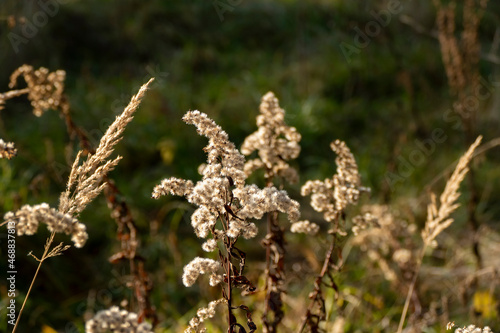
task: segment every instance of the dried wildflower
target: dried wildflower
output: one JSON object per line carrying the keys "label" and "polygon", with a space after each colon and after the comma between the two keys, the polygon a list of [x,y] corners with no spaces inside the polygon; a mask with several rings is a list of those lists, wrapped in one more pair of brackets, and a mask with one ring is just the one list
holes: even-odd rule
{"label": "dried wildflower", "polygon": [[244,158],[230,141],[228,135],[205,114],[198,111],[190,111],[182,119],[187,123],[196,125],[198,133],[205,136],[209,139],[209,145],[203,149],[209,154],[207,162],[200,171],[204,177],[193,186],[192,181],[175,178],[164,179],[161,184],[155,187],[152,195],[154,199],[168,193],[185,196],[189,202],[200,207],[191,215],[191,221],[197,236],[201,238],[206,238],[214,228],[218,217],[228,214],[232,217],[225,234],[234,239],[240,235],[246,238],[253,238],[257,233],[257,229],[254,223],[244,221],[250,218],[260,219],[267,212],[278,210],[287,213],[291,221],[297,220],[299,215],[299,206],[297,202],[289,198],[285,191],[280,191],[273,187],[260,189],[254,185],[245,186]]}
{"label": "dried wildflower", "polygon": [[292,224],[290,228],[291,232],[296,233],[303,233],[311,235],[316,235],[319,230],[319,226],[316,224],[306,220],[304,221],[299,221]]}
{"label": "dried wildflower", "polygon": [[81,152],[76,156],[68,181],[66,191],[61,194],[60,198],[59,211],[73,215],[77,215],[102,191],[106,184],[102,184],[102,180],[118,163],[122,158],[119,156],[111,160],[107,160],[113,151],[116,144],[121,140],[123,132],[126,126],[133,118],[133,116],[146,92],[149,85],[153,78],[141,87],[139,91],[132,99],[121,115],[117,117],[107,130],[101,139],[99,145],[94,154],[88,156],[86,161],[79,165]]}
{"label": "dried wildflower", "polygon": [[331,148],[337,153],[336,161],[337,167],[337,172],[331,179],[308,181],[301,187],[301,196],[311,195],[311,205],[313,209],[324,214],[325,220],[331,222],[336,220],[349,204],[353,204],[357,203],[359,197],[360,191],[365,191],[368,189],[360,187],[360,178],[356,162],[348,147],[341,141],[337,140],[331,144]]}
{"label": "dried wildflower", "polygon": [[400,248],[393,253],[392,259],[401,266],[406,265],[410,262],[413,256],[412,252],[410,250],[406,249]]}
{"label": "dried wildflower", "polygon": [[32,235],[36,233],[39,223],[47,224],[49,231],[59,233],[64,233],[68,235],[72,234],[72,240],[75,244],[76,247],[82,247],[85,243],[88,237],[85,225],[81,223],[70,215],[62,213],[53,208],[50,208],[48,204],[44,203],[33,206],[25,205],[14,213],[12,211],[5,214],[4,218],[7,223],[15,223],[15,227],[19,236],[26,234],[27,235]]}
{"label": "dried wildflower", "polygon": [[215,225],[217,221],[217,216],[211,213],[209,209],[203,206],[193,212],[191,219],[191,223],[197,236],[201,238],[206,238]]}
{"label": "dried wildflower", "polygon": [[58,70],[54,72],[50,72],[47,68],[42,67],[36,70],[31,66],[27,65],[23,65],[16,70],[11,76],[9,86],[10,88],[14,88],[16,85],[17,78],[22,75],[26,82],[29,90],[28,97],[33,107],[33,112],[36,116],[40,116],[49,109],[59,109],[63,103],[65,103],[63,98],[64,82],[66,73],[62,70]]}
{"label": "dried wildflower", "polygon": [[184,267],[183,278],[182,276],[183,283],[186,287],[190,287],[195,283],[198,278],[200,274],[210,274],[210,285],[214,286],[221,282],[222,282],[222,276],[216,273],[221,269],[220,263],[211,259],[205,258],[196,257],[188,264]]}
{"label": "dried wildflower", "polygon": [[344,142],[337,140],[330,145],[332,149],[337,155],[336,161],[337,167],[337,173],[333,178],[335,206],[336,211],[340,212],[346,208],[348,204],[356,204],[358,200],[360,191],[360,178],[357,165],[354,157]]}
{"label": "dried wildflower", "polygon": [[253,223],[236,219],[234,219],[229,222],[229,227],[226,233],[228,237],[235,239],[241,235],[243,238],[248,239],[254,238],[258,234],[258,230],[255,224]]}
{"label": "dried wildflower", "polygon": [[216,239],[209,239],[204,243],[202,245],[202,249],[207,252],[211,252],[215,251],[218,247],[217,248],[217,243]]}
{"label": "dried wildflower", "polygon": [[362,207],[363,216],[370,216],[372,223],[378,227],[366,228],[358,228],[356,237],[353,238],[353,244],[359,246],[362,251],[366,253],[366,257],[375,265],[379,267],[385,279],[391,282],[396,288],[400,288],[403,281],[397,276],[404,276],[409,274],[413,274],[417,255],[417,250],[418,246],[413,241],[416,230],[415,225],[408,223],[392,213],[389,207],[385,205],[366,205]]}
{"label": "dried wildflower", "polygon": [[[291,183],[298,182],[298,172],[288,164],[288,160],[297,158],[300,152],[299,142],[301,138],[296,129],[285,124],[285,111],[279,107],[279,102],[272,92],[269,92],[261,98],[260,113],[257,117],[258,130],[246,138],[242,146],[241,150],[244,155],[249,155],[256,151],[259,157],[245,162],[244,172],[248,176],[258,169],[264,169],[266,185],[271,187],[275,178],[280,178]],[[284,243],[285,245],[284,229],[280,228],[277,211],[267,215],[267,233],[262,243],[266,249],[266,265],[265,269],[266,283],[264,287],[266,304],[262,317],[263,327],[263,332],[275,332],[284,315],[282,308],[282,297],[285,275],[284,268],[285,254]]]}
{"label": "dried wildflower", "polygon": [[[334,263],[335,257],[334,253],[340,252],[338,242],[339,236],[345,236],[346,234],[342,227],[345,219],[341,218],[346,208],[350,204],[356,204],[358,200],[361,191],[367,191],[368,189],[360,187],[360,178],[356,162],[351,152],[344,142],[337,140],[331,143],[331,148],[337,155],[335,160],[337,167],[337,173],[330,179],[309,181],[301,187],[301,195],[311,195],[311,205],[317,212],[322,212],[325,220],[333,223],[328,233],[332,234],[331,241],[329,248],[326,252],[322,267],[323,267],[315,282],[313,291],[308,295],[311,301],[303,318],[299,331],[303,331],[307,325],[312,333],[319,330],[319,323],[326,319],[325,299],[323,295],[322,288],[323,284],[327,285],[336,290],[338,290],[334,280],[332,276],[334,271],[338,271],[341,267]],[[323,280],[329,276],[330,282],[324,284]]]}
{"label": "dried wildflower", "polygon": [[14,143],[10,142],[4,142],[1,138],[0,140],[0,158],[5,158],[10,159],[16,155],[17,154],[17,150],[14,146]]}
{"label": "dried wildflower", "polygon": [[[188,201],[198,207],[191,217],[191,223],[197,236],[201,238],[212,237],[201,246],[204,250],[210,252],[218,248],[217,242],[222,241],[219,255],[220,263],[210,259],[196,258],[184,268],[183,283],[190,287],[197,279],[200,274],[210,274],[210,285],[214,286],[222,282],[223,276],[216,273],[218,269],[224,269],[224,276],[223,296],[228,303],[229,321],[228,326],[233,327],[237,322],[232,314],[231,297],[233,287],[243,289],[243,293],[253,292],[255,288],[242,273],[245,265],[245,254],[234,245],[240,236],[247,239],[255,237],[258,231],[257,226],[248,220],[254,218],[260,219],[267,212],[281,211],[287,213],[289,220],[294,221],[299,218],[299,204],[289,198],[286,192],[270,187],[261,190],[255,185],[245,185],[246,175],[244,171],[245,159],[229,139],[227,133],[205,114],[198,111],[190,111],[182,118],[186,123],[196,125],[198,133],[207,137],[210,141],[204,149],[208,156],[207,163],[197,168],[203,178],[195,184],[189,181],[173,178],[163,180],[161,184],[155,187],[152,196],[155,198],[168,193],[185,196]],[[188,331],[197,331],[201,316],[192,319]],[[247,324],[253,333],[255,324],[249,318]],[[233,261],[238,261],[239,269]],[[247,318],[252,317],[247,310]]]}
{"label": "dried wildflower", "polygon": [[[209,145],[203,149],[208,153],[207,167],[202,171],[205,178],[218,177],[226,177],[231,178],[235,185],[239,186],[243,185],[246,177],[243,171],[244,162],[244,158],[235,147],[233,143],[229,140],[227,133],[211,119],[205,114],[198,111],[190,111],[182,118],[186,123],[195,125],[199,134],[209,138]],[[220,165],[221,169],[217,169]]]}
{"label": "dried wildflower", "polygon": [[285,115],[285,111],[279,107],[279,101],[272,92],[268,92],[262,99],[260,107],[260,114],[257,118],[257,122],[258,130],[246,138],[242,146],[241,150],[244,155],[250,155],[253,151],[258,151],[259,158],[248,161],[245,165],[245,172],[247,176],[255,170],[259,168],[265,167],[266,171],[266,177],[270,177],[277,176],[282,177],[292,184],[298,182],[298,175],[295,169],[289,166],[286,161],[297,158],[300,152],[300,148],[299,144],[301,136],[294,127],[287,126],[284,121]]}
{"label": "dried wildflower", "polygon": [[469,326],[461,328],[457,328],[455,331],[455,333],[493,333],[491,329],[487,326],[486,326],[482,329],[473,325],[469,325]]}
{"label": "dried wildflower", "polygon": [[188,180],[184,180],[173,177],[171,178],[163,180],[160,185],[158,185],[154,188],[152,196],[153,198],[158,199],[161,195],[165,195],[169,193],[173,195],[177,195],[182,196],[188,195],[192,191],[193,187],[192,181]]}
{"label": "dried wildflower", "polygon": [[460,205],[456,202],[460,195],[459,187],[469,169],[468,165],[473,156],[475,150],[481,142],[482,137],[480,135],[460,159],[453,173],[447,182],[444,190],[440,197],[440,203],[439,208],[434,194],[431,195],[431,202],[428,206],[427,213],[427,219],[424,230],[422,232],[422,237],[426,245],[431,244],[431,243],[437,236],[453,222],[453,219],[449,217]]}
{"label": "dried wildflower", "polygon": [[225,304],[228,302],[222,298],[217,300],[210,302],[206,308],[200,308],[197,312],[197,316],[191,319],[188,326],[185,331],[185,333],[193,333],[206,332],[206,329],[200,328],[200,324],[206,320],[214,317],[216,312],[217,305],[221,304]]}
{"label": "dried wildflower", "polygon": [[288,219],[293,222],[299,218],[300,214],[300,207],[298,202],[290,199],[286,191],[276,189],[275,187],[267,187],[261,190],[255,185],[250,185],[243,188],[238,188],[233,191],[235,198],[238,198],[240,203],[243,207],[238,211],[238,215],[242,218],[262,218],[263,214],[267,212],[278,211],[288,214]]}
{"label": "dried wildflower", "polygon": [[360,231],[368,228],[369,227],[375,226],[379,226],[378,221],[377,223],[377,218],[369,212],[357,216],[352,219],[353,225],[352,230],[354,234],[354,235],[358,235]]}
{"label": "dried wildflower", "polygon": [[109,309],[100,311],[91,319],[85,323],[86,333],[120,333],[124,332],[131,333],[153,333],[151,325],[145,322],[141,323],[138,322],[138,315],[135,313],[129,312],[125,310],[121,310],[116,306],[114,306]]}

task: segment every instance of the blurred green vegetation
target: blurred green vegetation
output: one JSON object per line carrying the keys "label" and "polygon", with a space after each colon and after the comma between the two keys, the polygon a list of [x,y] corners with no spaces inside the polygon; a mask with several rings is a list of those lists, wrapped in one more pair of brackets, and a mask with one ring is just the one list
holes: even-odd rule
{"label": "blurred green vegetation", "polygon": [[[66,90],[73,119],[97,143],[102,134],[144,82],[154,75],[156,79],[116,151],[125,158],[111,175],[131,208],[141,236],[141,252],[154,283],[152,298],[164,329],[178,331],[189,321],[197,307],[217,297],[213,291],[195,286],[185,289],[180,280],[183,266],[193,257],[201,254],[200,241],[194,237],[188,218],[193,209],[181,198],[167,196],[157,201],[151,199],[152,188],[164,178],[172,176],[198,180],[197,166],[205,161],[205,139],[196,135],[195,128],[182,123],[181,117],[187,110],[198,109],[213,118],[228,134],[238,147],[254,129],[260,98],[268,91],[274,91],[286,113],[286,120],[302,134],[302,153],[295,163],[301,175],[300,183],[288,188],[291,196],[302,203],[305,217],[319,218],[300,197],[299,188],[307,179],[323,179],[335,173],[334,155],[328,144],[337,138],[345,141],[357,159],[364,184],[373,190],[365,202],[388,202],[417,216],[417,223],[424,223],[428,184],[459,157],[465,149],[462,130],[443,115],[452,106],[437,39],[433,37],[435,13],[431,2],[402,1],[402,13],[392,16],[390,23],[348,62],[339,47],[342,42],[353,44],[355,29],[375,20],[370,12],[384,10],[388,3],[379,0],[361,1],[243,1],[220,18],[212,1],[67,0],[58,2],[58,9],[16,53],[8,34],[21,32],[22,19],[30,21],[41,9],[38,2],[8,0],[0,5],[0,92],[7,91],[10,73],[23,64],[67,71]],[[80,217],[87,226],[90,237],[84,249],[72,249],[44,264],[27,305],[19,332],[40,332],[43,324],[70,333],[72,323],[82,330],[85,310],[98,310],[120,302],[128,292],[125,286],[127,267],[112,266],[106,259],[119,249],[115,224],[101,195]],[[0,160],[0,205],[2,214],[26,204],[46,202],[55,207],[78,147],[67,135],[63,119],[53,110],[35,118],[25,96],[8,101],[1,112],[0,138],[15,142],[20,154],[11,160]],[[361,317],[361,321],[347,323],[348,332],[364,332],[372,325],[383,331],[380,321],[399,321],[402,297],[382,282],[377,290],[362,290],[363,283],[371,278],[366,269],[347,262],[339,284],[373,305],[372,316]],[[484,154],[477,173],[482,193],[479,216],[492,230],[500,231],[498,148]],[[499,136],[498,63],[482,59],[481,73],[492,96],[482,102],[477,127],[485,142]],[[34,259],[25,255],[30,251],[39,256],[48,233],[42,226],[37,236],[17,237],[18,305],[23,299],[37,265]],[[448,138],[396,185],[388,188],[388,165],[397,165],[419,147],[416,140],[427,140],[436,128],[442,129]],[[500,3],[491,0],[479,31],[483,54],[489,54],[498,27]],[[319,244],[301,236],[290,236],[290,262],[299,265],[306,255],[294,241],[310,245],[317,252]],[[465,210],[461,210],[450,232],[466,238]],[[295,274],[291,272],[290,295],[307,295],[308,287],[294,287]],[[244,246],[249,253],[263,257],[258,240]],[[400,18],[409,16],[425,28],[421,34]],[[444,183],[442,178],[431,188],[439,194]],[[0,284],[1,299],[6,299],[5,288]],[[387,303],[378,308],[380,293]],[[361,254],[353,250],[354,264]],[[69,242],[68,237],[60,236],[55,240]],[[303,266],[311,270],[311,262]]]}

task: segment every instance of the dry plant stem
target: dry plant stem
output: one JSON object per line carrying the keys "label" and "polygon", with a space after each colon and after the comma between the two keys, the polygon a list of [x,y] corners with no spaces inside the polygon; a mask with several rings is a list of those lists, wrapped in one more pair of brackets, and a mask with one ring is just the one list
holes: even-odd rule
{"label": "dry plant stem", "polygon": [[336,248],[337,244],[337,234],[332,235],[333,238],[329,248],[326,254],[320,274],[317,276],[314,284],[315,286],[313,291],[309,297],[312,300],[309,305],[307,309],[301,325],[298,331],[300,333],[304,330],[310,319],[312,312],[313,308],[318,302],[318,297],[322,298],[321,293],[321,286],[323,282],[324,277],[329,272],[333,259],[333,254]]}
{"label": "dry plant stem", "polygon": [[[286,161],[299,157],[300,149],[299,143],[302,138],[295,128],[288,126],[285,122],[285,110],[279,106],[279,101],[271,91],[262,97],[259,109],[260,113],[256,120],[258,130],[247,137],[242,145],[241,152],[245,155],[250,155],[255,151],[259,157],[246,162],[244,168],[246,174],[248,175],[261,168],[265,170],[265,179],[267,188],[273,187],[273,178],[278,177],[293,184],[298,181],[298,174]],[[265,291],[265,301],[264,310],[262,315],[263,329],[265,333],[275,333],[284,315],[282,298],[284,275],[284,230],[280,227],[277,212],[268,212],[267,217],[267,233],[261,244],[266,248]]]}
{"label": "dry plant stem", "polygon": [[[151,319],[153,326],[157,326],[158,320],[155,310],[152,306],[150,300],[150,294],[152,287],[149,276],[144,269],[144,263],[145,259],[137,254],[137,249],[139,244],[137,238],[137,229],[129,208],[126,202],[119,198],[121,194],[114,182],[106,176],[106,182],[108,185],[105,190],[105,194],[108,206],[112,212],[111,215],[115,220],[117,224],[117,238],[120,242],[121,246],[121,250],[110,257],[109,260],[112,264],[117,264],[122,261],[128,260],[130,272],[134,279],[132,288],[139,308],[138,314],[140,323],[146,318]],[[134,308],[133,298],[131,304],[131,308]]]}
{"label": "dry plant stem", "polygon": [[[225,255],[219,254],[221,264],[224,268],[227,279],[226,290],[223,289],[223,297],[227,300],[228,316],[228,326],[227,333],[234,333],[236,326],[243,328],[237,321],[233,313],[233,310],[244,306],[234,307],[233,304],[232,294],[234,286],[238,286],[239,281],[243,278],[244,262],[240,257],[240,264],[238,271],[233,263],[233,259],[237,259],[234,254],[233,250],[237,250],[238,256],[243,253],[235,247],[238,238],[232,239],[226,235],[224,237]],[[230,228],[231,217],[229,213],[225,213],[219,217],[226,232]],[[252,285],[246,282],[247,291],[251,287],[255,289]],[[254,332],[250,326],[250,321],[248,323],[251,330],[250,332]],[[248,318],[248,311],[247,313],[247,320]],[[251,325],[254,325],[252,321]]]}
{"label": "dry plant stem", "polygon": [[72,138],[77,137],[79,141],[80,146],[84,153],[84,155],[93,154],[95,153],[95,149],[92,147],[89,139],[85,132],[73,122],[70,111],[70,106],[66,96],[63,94],[61,104],[61,114],[64,118],[68,134]]}
{"label": "dry plant stem", "polygon": [[12,333],[15,333],[16,330],[20,321],[21,316],[24,308],[29,297],[35,281],[42,265],[45,260],[50,257],[49,254],[50,254],[49,250],[52,243],[54,239],[55,233],[56,232],[52,232],[46,242],[44,252],[41,258],[41,259],[38,260],[39,262],[37,269],[33,277],[29,288],[26,294],[25,298],[23,302],[20,310],[14,327]]}
{"label": "dry plant stem", "polygon": [[272,227],[271,224],[275,221],[272,221],[273,217],[270,212],[267,216],[267,227],[266,244],[265,242],[266,248],[266,272],[265,270],[266,279],[265,290],[266,294],[265,301],[266,299],[265,309],[263,314],[262,319],[265,329],[269,332],[270,328],[269,329],[268,314],[270,307],[269,303],[270,299],[271,283],[272,283],[270,275],[271,263],[271,243],[270,239],[272,231]]}
{"label": "dry plant stem", "polygon": [[[227,291],[225,296],[227,301],[228,315],[228,328],[227,333],[233,333],[233,327],[235,323],[235,318],[232,312],[232,275],[233,271],[232,264],[232,257],[231,253],[232,243],[230,238],[226,234],[224,242],[226,249],[227,256],[223,259],[228,263],[225,267],[226,274],[227,280]],[[229,218],[225,217],[221,219],[225,227],[227,231],[229,228]],[[223,264],[223,268],[225,263],[220,263]]]}
{"label": "dry plant stem", "polygon": [[229,333],[233,333],[234,317],[232,313],[232,287],[231,266],[232,266],[230,258],[230,254],[228,252],[227,261],[227,266],[226,268],[228,280],[227,283],[227,289],[228,289],[227,293],[228,299],[227,297],[228,311],[228,331]]}
{"label": "dry plant stem", "polygon": [[414,275],[411,282],[405,302],[403,310],[398,327],[398,329],[397,333],[401,333],[403,329],[403,328],[410,302],[414,289],[420,269],[428,244],[429,243],[425,242],[419,257],[418,260]]}
{"label": "dry plant stem", "polygon": [[[278,212],[272,212],[267,214],[267,234],[264,241],[266,248],[266,281],[265,290],[266,294],[265,301],[265,308],[262,317],[264,328],[264,332],[270,333],[274,333],[278,332],[278,326],[282,320],[284,315],[282,307],[282,289],[280,285],[284,279],[284,275],[283,266],[285,249],[284,248],[284,231],[279,225],[278,216]],[[272,170],[267,170],[267,174],[271,175],[267,178],[266,185],[268,187],[274,186],[272,181],[273,175]],[[273,320],[269,322],[269,311],[273,311]],[[273,245],[276,249],[274,256],[272,250]],[[274,268],[272,263],[275,263]]]}
{"label": "dry plant stem", "polygon": [[30,88],[23,88],[25,89],[13,90],[4,93],[0,93],[0,100],[6,101],[7,100],[16,97],[26,94],[27,94],[30,92]]}
{"label": "dry plant stem", "polygon": [[[278,212],[270,212],[267,217],[267,234],[264,242],[266,246],[266,284],[265,289],[266,295],[266,299],[265,309],[262,317],[264,328],[264,332],[273,333],[278,332],[278,327],[284,316],[282,305],[282,289],[281,285],[284,278],[283,266],[284,264],[284,230],[279,226],[278,216]],[[273,311],[273,320],[269,321],[269,311]],[[276,250],[273,253],[272,249],[274,246]]]}

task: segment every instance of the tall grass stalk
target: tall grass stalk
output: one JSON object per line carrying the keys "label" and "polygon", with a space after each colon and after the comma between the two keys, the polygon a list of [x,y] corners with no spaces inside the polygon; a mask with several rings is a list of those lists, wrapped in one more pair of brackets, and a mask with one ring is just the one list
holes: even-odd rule
{"label": "tall grass stalk", "polygon": [[427,249],[434,243],[437,236],[445,229],[451,225],[454,220],[449,216],[460,206],[456,202],[460,195],[459,187],[464,178],[469,170],[469,163],[474,155],[475,151],[482,139],[480,135],[460,159],[454,171],[447,182],[443,191],[440,197],[440,203],[438,208],[435,194],[431,194],[431,202],[428,206],[427,211],[427,218],[424,229],[422,232],[423,246],[419,255],[416,268],[410,285],[398,327],[397,333],[401,333],[403,328],[410,302],[421,266]]}
{"label": "tall grass stalk", "polygon": [[[14,333],[18,326],[25,306],[42,265],[49,258],[60,255],[71,246],[61,243],[51,249],[55,234],[59,232],[71,233],[76,247],[83,246],[88,236],[85,230],[85,226],[76,220],[79,214],[107,185],[101,181],[117,165],[121,158],[120,155],[113,160],[108,160],[116,144],[121,140],[123,132],[126,126],[132,119],[149,85],[153,80],[153,78],[141,87],[137,95],[133,96],[129,104],[110,126],[102,138],[95,154],[88,156],[86,161],[80,166],[80,158],[83,152],[78,153],[73,164],[68,181],[66,191],[62,192],[58,210],[51,208],[46,204],[31,206],[26,205],[16,212],[7,212],[3,218],[8,222],[15,222],[16,229],[18,234],[34,234],[40,222],[46,223],[51,233],[46,242],[43,253],[40,259],[32,255],[38,262],[38,266],[32,280],[13,329]],[[37,85],[28,87],[33,90],[37,90]],[[41,71],[47,75],[49,71]],[[41,105],[46,105],[39,101]],[[24,68],[27,71],[32,70]]]}

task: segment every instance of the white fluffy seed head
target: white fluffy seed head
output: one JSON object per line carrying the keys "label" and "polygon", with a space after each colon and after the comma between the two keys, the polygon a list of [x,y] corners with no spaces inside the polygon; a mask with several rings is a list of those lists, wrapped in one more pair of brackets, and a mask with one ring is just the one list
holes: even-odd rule
{"label": "white fluffy seed head", "polygon": [[151,325],[145,322],[141,323],[138,322],[138,315],[135,313],[129,312],[125,310],[121,310],[116,306],[98,312],[93,318],[86,322],[85,327],[86,333],[99,333],[116,332],[139,333],[153,333]]}
{"label": "white fluffy seed head", "polygon": [[45,203],[34,205],[35,206],[25,205],[15,212],[9,212],[5,214],[4,219],[8,222],[13,222],[15,226],[18,235],[32,235],[36,233],[40,223],[46,224],[49,231],[53,231],[57,233],[64,233],[72,236],[72,240],[76,247],[83,247],[88,237],[86,230],[86,226],[68,214],[64,214],[55,209],[50,207]]}
{"label": "white fluffy seed head", "polygon": [[196,281],[200,274],[209,274],[215,285],[221,282],[222,280],[221,276],[217,274],[218,271],[221,267],[220,263],[212,259],[196,257],[188,264],[184,267],[184,271],[182,279],[185,286],[189,287],[193,285]]}

